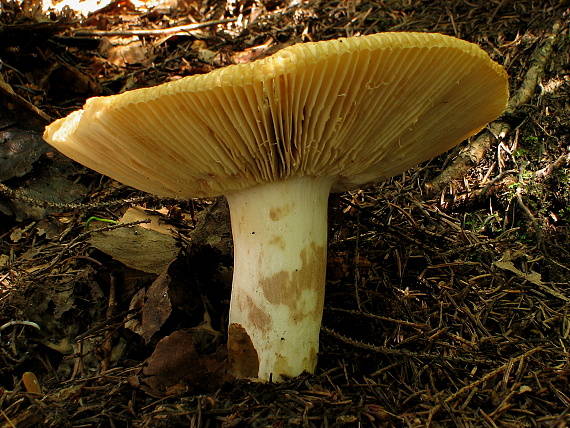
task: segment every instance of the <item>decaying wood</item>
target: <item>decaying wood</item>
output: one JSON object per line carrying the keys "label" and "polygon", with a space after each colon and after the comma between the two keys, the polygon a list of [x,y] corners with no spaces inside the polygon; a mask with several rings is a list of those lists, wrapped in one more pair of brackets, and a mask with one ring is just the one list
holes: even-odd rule
{"label": "decaying wood", "polygon": [[564,153],[558,157],[555,161],[543,168],[535,172],[535,176],[537,180],[544,180],[550,176],[553,172],[564,165],[570,164],[570,153]]}
{"label": "decaying wood", "polygon": [[[452,181],[461,179],[469,169],[480,162],[497,139],[503,140],[511,130],[511,125],[503,120],[497,120],[488,125],[487,129],[477,136],[473,142],[464,149],[454,161],[433,180],[426,184],[426,191],[433,196],[440,194]],[[550,58],[562,26],[558,20],[553,26],[551,33],[544,42],[537,47],[532,55],[529,68],[521,85],[511,97],[504,114],[510,115],[523,105],[529,102],[536,89],[537,85],[544,73],[545,66]]]}

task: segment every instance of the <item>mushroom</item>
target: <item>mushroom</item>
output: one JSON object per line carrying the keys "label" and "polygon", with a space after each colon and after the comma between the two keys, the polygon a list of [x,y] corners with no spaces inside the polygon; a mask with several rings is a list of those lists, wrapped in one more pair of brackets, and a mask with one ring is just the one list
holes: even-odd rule
{"label": "mushroom", "polygon": [[61,152],[84,165],[132,187],[161,196],[180,198],[225,196],[229,202],[234,243],[234,273],[229,318],[228,349],[234,375],[275,381],[315,370],[324,300],[327,235],[327,202],[329,193],[342,191],[396,175],[453,147],[478,131],[504,111],[508,97],[507,73],[476,45],[444,35],[424,33],[381,33],[373,35],[294,45],[253,63],[233,65],[202,75],[186,77],[151,88],[138,89],[114,96],[90,98],[82,109],[47,126],[44,138]]}

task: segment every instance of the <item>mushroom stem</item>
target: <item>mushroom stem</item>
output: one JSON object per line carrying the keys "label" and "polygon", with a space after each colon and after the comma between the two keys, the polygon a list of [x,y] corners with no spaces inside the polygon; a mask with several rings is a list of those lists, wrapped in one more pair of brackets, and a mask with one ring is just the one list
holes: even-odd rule
{"label": "mushroom stem", "polygon": [[300,374],[304,371],[313,372],[316,366],[320,328],[323,309],[326,267],[327,203],[333,179],[329,178],[300,177],[261,185],[226,195],[229,202],[234,245],[234,272],[229,319],[228,352],[233,374],[238,377],[258,377],[263,380],[281,381],[283,375],[292,377]]}

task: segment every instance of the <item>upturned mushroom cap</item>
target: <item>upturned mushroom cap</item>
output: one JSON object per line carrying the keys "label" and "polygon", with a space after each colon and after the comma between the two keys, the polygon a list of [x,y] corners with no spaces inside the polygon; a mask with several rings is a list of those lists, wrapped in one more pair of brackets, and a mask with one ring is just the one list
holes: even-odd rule
{"label": "upturned mushroom cap", "polygon": [[89,99],[83,108],[48,126],[43,137],[64,154],[93,169],[131,186],[157,195],[180,198],[213,196],[298,176],[329,176],[334,178],[333,190],[339,191],[395,175],[452,147],[480,129],[504,110],[508,97],[507,73],[476,45],[444,35],[424,33],[380,33],[373,35],[294,45],[253,63],[229,66],[206,74],[188,77],[154,87],[130,91],[119,95]]}

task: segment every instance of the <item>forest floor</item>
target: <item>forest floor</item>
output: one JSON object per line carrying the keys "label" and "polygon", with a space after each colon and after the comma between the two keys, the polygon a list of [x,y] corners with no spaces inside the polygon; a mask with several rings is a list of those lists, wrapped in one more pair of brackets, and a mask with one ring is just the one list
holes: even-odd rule
{"label": "forest floor", "polygon": [[[0,427],[185,426],[475,426],[498,427],[540,426],[567,427],[570,423],[570,48],[568,1],[384,1],[174,0],[154,5],[118,0],[82,18],[77,11],[43,12],[39,2],[14,3],[1,0],[0,27],[0,258]],[[90,96],[109,95],[264,57],[290,44],[385,31],[441,32],[476,43],[509,72],[511,99],[507,112],[485,130],[448,153],[388,181],[330,198],[328,265],[325,306],[317,371],[278,384],[230,380],[224,375],[223,346],[225,340],[232,265],[230,232],[224,200],[164,201],[131,189],[67,160],[44,144],[40,134],[47,123],[81,107]]]}

